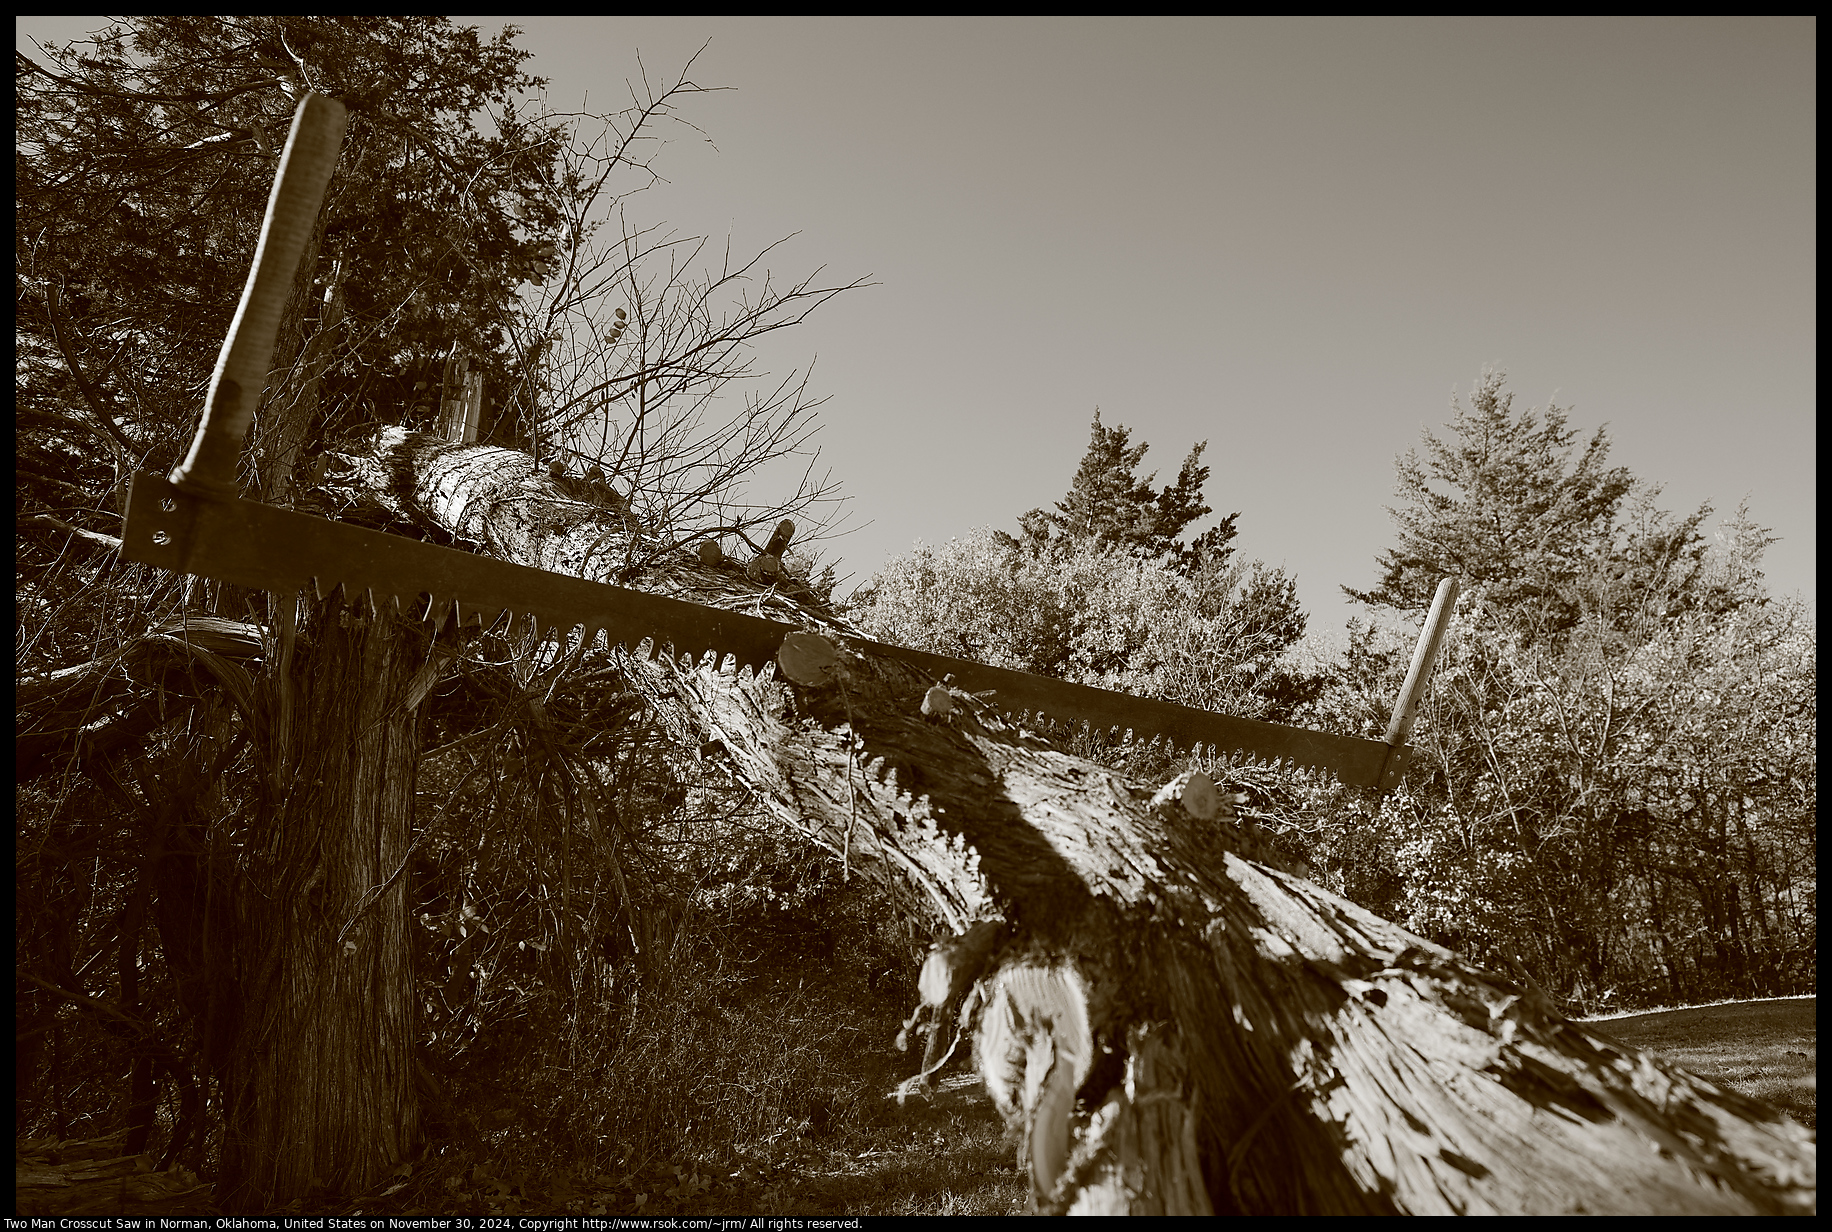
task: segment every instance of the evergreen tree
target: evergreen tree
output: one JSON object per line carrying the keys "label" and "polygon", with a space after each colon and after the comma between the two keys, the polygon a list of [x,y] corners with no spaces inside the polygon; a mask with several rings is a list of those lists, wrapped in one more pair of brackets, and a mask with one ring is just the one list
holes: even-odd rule
{"label": "evergreen tree", "polygon": [[1091,428],[1091,438],[1067,495],[1050,511],[1035,508],[1019,518],[1021,538],[999,533],[1000,541],[1038,554],[1058,546],[1089,544],[1169,567],[1188,577],[1204,567],[1221,569],[1230,554],[1239,512],[1230,515],[1186,545],[1179,540],[1190,526],[1213,512],[1201,495],[1211,470],[1200,461],[1207,442],[1196,443],[1182,463],[1175,482],[1154,490],[1155,472],[1140,480],[1136,472],[1150,445],[1130,445],[1130,430],[1123,426],[1104,427],[1097,410]]}
{"label": "evergreen tree", "polygon": [[1369,592],[1342,587],[1352,599],[1401,611],[1421,611],[1428,606],[1439,578],[1450,574],[1485,587],[1489,603],[1524,616],[1535,636],[1556,635],[1572,627],[1580,617],[1582,583],[1607,566],[1669,569],[1698,545],[1697,527],[1709,509],[1675,523],[1651,507],[1657,488],[1642,492],[1634,525],[1622,524],[1622,505],[1638,486],[1626,468],[1607,468],[1610,439],[1602,427],[1579,452],[1564,408],[1513,412],[1513,394],[1504,391],[1505,373],[1488,372],[1474,386],[1468,411],[1454,398],[1449,440],[1425,430],[1423,459],[1414,449],[1397,460],[1401,508],[1388,508],[1398,528],[1398,546],[1380,554],[1381,582]]}
{"label": "evergreen tree", "polygon": [[1259,562],[1237,562],[1181,575],[1162,564],[1116,556],[1090,538],[1059,543],[1047,555],[1015,550],[988,527],[941,545],[917,544],[910,554],[892,559],[853,597],[849,615],[863,630],[892,643],[1242,716],[1281,722],[1320,688],[1283,660],[1303,635],[1306,623],[1291,577]]}
{"label": "evergreen tree", "polygon": [[[1352,817],[1339,830],[1345,893],[1483,961],[1524,962],[1545,985],[1577,1000],[1779,993],[1801,985],[1812,926],[1810,879],[1812,768],[1813,632],[1796,603],[1771,603],[1761,584],[1761,555],[1774,538],[1741,507],[1712,546],[1699,531],[1710,505],[1679,516],[1658,508],[1660,487],[1605,465],[1610,440],[1600,429],[1581,450],[1560,408],[1514,414],[1501,374],[1485,374],[1443,439],[1426,431],[1424,461],[1415,450],[1399,459],[1398,547],[1383,553],[1381,585],[1351,597],[1402,612],[1421,612],[1443,573],[1459,574],[1467,583],[1416,731],[1414,771],[1378,814]],[[1410,638],[1395,630],[1351,625],[1349,647],[1314,714],[1317,724],[1376,735],[1407,667]],[[1378,859],[1363,859],[1369,835],[1379,835]]]}
{"label": "evergreen tree", "polygon": [[[438,406],[444,361],[456,343],[485,370],[493,395],[509,384],[516,362],[501,344],[561,224],[557,128],[517,102],[517,94],[542,83],[521,70],[530,53],[513,45],[513,26],[492,40],[437,16],[245,16],[151,15],[110,27],[90,43],[51,47],[44,63],[17,57],[16,316],[27,504],[69,507],[60,479],[86,491],[107,490],[117,480],[62,444],[72,431],[106,435],[117,448],[112,470],[167,469],[179,459],[247,272],[267,194],[299,93],[307,88],[339,98],[351,112],[337,175],[280,336],[274,367],[293,375],[276,381],[267,401],[306,421],[289,437],[342,437],[387,421],[429,425]],[[263,412],[254,443],[268,497],[281,442],[264,438],[280,415]],[[304,347],[314,333],[323,354],[308,361]],[[474,121],[486,111],[489,135]]]}
{"label": "evergreen tree", "polygon": [[[259,497],[353,520],[431,518],[419,501],[402,508],[415,459],[448,446],[383,428],[431,428],[454,350],[485,380],[484,441],[553,449],[557,371],[530,338],[613,354],[609,380],[635,384],[653,449],[631,448],[616,496],[627,509],[637,473],[663,476],[640,493],[677,525],[696,500],[738,535],[764,510],[720,517],[723,493],[764,458],[795,450],[808,433],[802,379],[742,408],[743,440],[695,471],[700,416],[713,390],[748,373],[747,339],[793,322],[834,291],[805,280],[745,297],[742,313],[723,314],[720,288],[743,276],[691,278],[680,240],[608,242],[617,274],[580,289],[584,243],[621,195],[653,180],[640,152],[692,83],[659,84],[618,116],[553,118],[522,108],[527,52],[437,16],[155,16],[17,62],[16,239],[20,675],[41,681],[139,660],[136,648],[179,629],[215,683],[179,693],[124,669],[62,729],[133,733],[86,749],[56,790],[21,796],[20,844],[49,854],[22,871],[22,901],[63,900],[20,953],[22,1030],[41,1037],[85,1003],[132,1052],[127,1153],[139,1154],[156,1128],[160,1080],[185,1092],[166,1156],[214,1172],[220,1208],[274,1209],[331,1191],[370,1193],[422,1148],[422,1060],[464,1045],[427,1019],[428,962],[453,961],[445,1013],[471,1015],[474,942],[445,952],[408,913],[472,874],[437,865],[443,812],[417,808],[429,734],[495,725],[443,688],[478,649],[388,610],[351,612],[334,597],[273,595],[264,607],[238,589],[121,562],[117,550],[124,482],[135,469],[166,470],[181,457],[247,269],[279,153],[301,90],[339,97],[350,113],[338,168],[296,277],[241,475]],[[537,558],[519,529],[498,539],[494,513],[469,524],[488,555],[602,568],[604,483],[526,482],[535,460],[510,449],[479,449],[464,483],[542,503],[541,537],[588,526],[592,549]],[[547,807],[543,775],[502,759],[481,822],[526,832],[509,814]],[[71,1053],[22,1049],[21,1086],[54,1096],[22,1103],[22,1125],[48,1104],[61,1125]],[[631,327],[591,328],[590,310],[615,292]],[[107,836],[108,852],[49,842],[77,825]],[[119,970],[115,996],[92,998],[79,972]],[[631,555],[682,545],[631,534]],[[530,286],[548,282],[536,334]],[[615,722],[592,739],[627,739]],[[416,523],[448,543],[450,527]],[[643,273],[659,255],[669,276]]]}
{"label": "evergreen tree", "polygon": [[1020,517],[1020,537],[986,527],[933,549],[919,543],[910,556],[893,560],[851,598],[852,617],[863,627],[891,642],[1243,716],[1282,721],[1318,695],[1323,681],[1289,663],[1288,653],[1304,636],[1306,621],[1291,576],[1261,563],[1230,560],[1238,512],[1186,543],[1182,534],[1212,511],[1201,494],[1211,470],[1200,461],[1206,442],[1193,446],[1173,483],[1156,489],[1155,474],[1137,476],[1148,443],[1132,444],[1128,428],[1105,426],[1096,413],[1089,444],[1066,496],[1050,510],[1034,509]]}

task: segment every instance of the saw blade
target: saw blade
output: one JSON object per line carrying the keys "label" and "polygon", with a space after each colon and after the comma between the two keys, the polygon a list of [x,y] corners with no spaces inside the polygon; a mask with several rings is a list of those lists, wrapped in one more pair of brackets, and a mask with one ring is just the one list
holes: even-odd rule
{"label": "saw blade", "polygon": [[[503,621],[535,620],[539,635],[563,635],[578,627],[638,653],[643,645],[699,660],[709,651],[757,671],[770,664],[795,625],[524,566],[248,501],[226,501],[190,495],[160,476],[140,472],[132,482],[122,555],[127,559],[283,594],[311,588],[322,598],[341,588],[347,598],[425,618],[492,627]],[[851,648],[901,661],[985,700],[1018,723],[1086,725],[1096,733],[1157,740],[1177,749],[1207,748],[1330,774],[1350,785],[1386,788],[1396,784],[1405,762],[1405,747],[1231,716],[846,635],[830,634]]]}
{"label": "saw blade", "polygon": [[797,626],[494,559],[249,501],[219,501],[191,496],[159,476],[139,472],[132,482],[123,557],[179,572],[196,573],[251,588],[290,593],[311,587],[322,599],[341,587],[348,599],[366,598],[378,608],[389,607],[419,617],[492,627],[507,617],[512,624],[532,617],[543,637],[583,626],[589,638],[602,630],[610,642],[635,650],[645,641],[697,659],[709,651],[735,656],[739,665],[759,669],[772,662],[783,638]]}
{"label": "saw blade", "polygon": [[1003,712],[1041,726],[1049,724],[1087,725],[1098,734],[1158,740],[1178,750],[1202,745],[1221,755],[1242,754],[1258,760],[1326,772],[1351,785],[1378,786],[1387,770],[1396,784],[1404,753],[1382,742],[1226,715],[1157,699],[1139,697],[1057,679],[901,647],[865,641],[872,652],[912,664],[936,679],[952,676],[951,684],[969,693],[992,692],[988,700]]}

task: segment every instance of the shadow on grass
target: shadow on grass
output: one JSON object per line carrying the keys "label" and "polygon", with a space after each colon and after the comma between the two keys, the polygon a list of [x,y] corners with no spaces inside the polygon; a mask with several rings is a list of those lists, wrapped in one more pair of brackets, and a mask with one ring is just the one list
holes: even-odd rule
{"label": "shadow on grass", "polygon": [[1586,1022],[1587,1027],[1622,1042],[1657,1053],[1681,1067],[1743,1095],[1779,1108],[1808,1129],[1816,1129],[1816,997],[1809,996],[1662,1010]]}
{"label": "shadow on grass", "polygon": [[1029,1194],[1000,1119],[975,1075],[944,1076],[932,1100],[886,1098],[920,1063],[892,1046],[910,990],[876,993],[843,977],[817,980],[782,971],[746,980],[708,964],[681,963],[671,988],[574,1043],[566,1065],[556,1065],[563,1023],[522,1032],[471,1073],[468,1107],[449,1118],[474,1132],[447,1136],[404,1184],[350,1203],[367,1215],[574,1216],[823,1216],[1023,1213]]}
{"label": "shadow on grass", "polygon": [[963,1076],[945,1081],[932,1102],[913,1097],[900,1106],[889,1100],[885,1118],[864,1150],[851,1151],[852,1142],[814,1153],[805,1166],[803,1183],[781,1212],[793,1215],[841,1212],[864,1215],[999,1215],[1024,1213],[1028,1192],[1001,1123],[976,1077]]}
{"label": "shadow on grass", "polygon": [[681,1217],[751,1216],[1006,1215],[1026,1213],[1029,1193],[999,1119],[976,1079],[962,1076],[946,1083],[933,1102],[913,1099],[901,1106],[892,1101],[821,1133],[737,1147],[745,1162],[735,1170],[706,1156],[695,1162],[655,1162],[632,1171],[595,1172],[562,1168],[534,1173],[481,1162],[442,1183],[443,1193],[425,1188],[405,1202],[367,1204],[364,1214],[469,1213],[483,1218],[534,1215]]}

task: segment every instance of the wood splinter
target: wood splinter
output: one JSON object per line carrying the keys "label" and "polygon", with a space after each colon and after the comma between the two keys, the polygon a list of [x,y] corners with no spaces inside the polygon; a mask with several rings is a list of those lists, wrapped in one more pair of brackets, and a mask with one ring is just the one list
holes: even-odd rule
{"label": "wood splinter", "polygon": [[993,950],[1007,932],[1005,921],[981,920],[966,931],[933,943],[918,975],[919,1002],[894,1040],[899,1051],[907,1050],[912,1030],[928,1035],[921,1070],[892,1092],[900,1103],[911,1093],[926,1090],[931,1076],[952,1056],[962,1038],[970,1032],[978,1001],[970,994],[986,967]]}

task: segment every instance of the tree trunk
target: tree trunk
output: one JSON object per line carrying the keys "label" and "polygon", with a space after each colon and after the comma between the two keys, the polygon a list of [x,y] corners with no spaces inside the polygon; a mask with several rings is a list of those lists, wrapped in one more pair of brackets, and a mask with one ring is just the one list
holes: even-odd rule
{"label": "tree trunk", "polygon": [[[271,806],[257,811],[246,834],[235,895],[239,1020],[224,1077],[226,1129],[219,1203],[227,1210],[272,1209],[320,1191],[361,1192],[382,1181],[417,1148],[418,1120],[413,1061],[417,1033],[403,870],[409,853],[418,747],[416,716],[405,700],[412,674],[424,656],[424,635],[388,618],[375,619],[339,606],[311,604],[316,616],[302,637],[296,685],[297,745],[270,739],[266,748]],[[264,699],[270,735],[289,726],[274,711],[289,704],[286,688],[274,687]],[[284,653],[276,674],[283,681],[288,667]]]}
{"label": "tree trunk", "polygon": [[[969,695],[934,696],[934,682],[907,665],[851,647],[834,619],[751,582],[730,562],[707,566],[686,553],[628,584],[792,620],[824,632],[831,663],[797,662],[797,681],[655,659],[631,667],[682,743],[721,753],[775,814],[856,868],[910,891],[959,933],[975,920],[1001,918],[1004,935],[981,968],[952,974],[978,982],[977,1060],[990,1092],[1022,1138],[1039,1210],[1099,1213],[1784,1213],[1814,1209],[1816,1153],[1810,1135],[1781,1115],[1565,1020],[1543,998],[1287,873],[1243,857],[1248,837],[1182,780],[1162,793],[1057,750]],[[515,453],[394,437],[381,459],[387,474],[411,477],[411,513],[521,563],[564,570],[572,562],[617,560],[605,541],[639,531],[616,510],[582,510]],[[484,513],[514,509],[512,525]]]}
{"label": "tree trunk", "polygon": [[1100,766],[1056,752],[965,696],[942,723],[920,715],[929,681],[899,663],[840,650],[843,667],[831,685],[798,687],[652,664],[653,694],[730,752],[734,766],[787,820],[851,854],[921,882],[941,912],[962,920],[999,913],[1010,929],[988,972],[977,1054],[987,1084],[1028,1145],[1040,1210],[1203,1210],[1246,1213],[1783,1212],[1813,1208],[1815,1151],[1807,1134],[1774,1112],[1684,1074],[1564,1019],[1541,998],[1296,877],[1239,856],[1244,837],[1223,814],[1209,822]]}
{"label": "tree trunk", "polygon": [[[202,1045],[200,1061],[223,1090],[226,1135],[217,1202],[231,1211],[270,1209],[324,1190],[361,1191],[384,1179],[417,1148],[419,1134],[413,1060],[417,1038],[403,869],[409,850],[419,739],[415,708],[426,673],[425,628],[331,604],[307,603],[311,618],[296,637],[281,629],[280,649],[259,683],[243,665],[265,652],[259,627],[206,615],[166,624],[98,659],[19,687],[18,776],[22,782],[79,761],[106,780],[111,762],[159,727],[182,719],[194,727],[193,745],[171,768],[141,777],[167,790],[149,825],[147,877],[156,878],[158,922],[165,954]],[[221,808],[217,781],[235,730],[215,712],[168,705],[169,697],[204,697],[214,684],[232,701],[254,733],[263,789],[213,823],[236,831],[230,839],[206,837],[203,814]],[[180,1139],[197,1111],[188,1076],[172,1066],[185,1096]],[[142,1062],[135,1065],[133,1099],[146,1096]]]}

